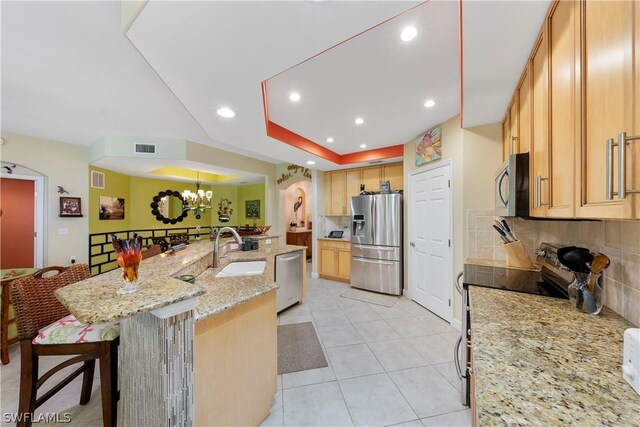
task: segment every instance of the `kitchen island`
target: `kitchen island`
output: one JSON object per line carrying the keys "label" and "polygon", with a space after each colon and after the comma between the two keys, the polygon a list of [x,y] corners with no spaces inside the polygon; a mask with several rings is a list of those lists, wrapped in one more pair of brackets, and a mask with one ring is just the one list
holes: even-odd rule
{"label": "kitchen island", "polygon": [[[118,418],[121,425],[202,425],[249,423],[257,424],[268,415],[272,397],[276,392],[277,322],[275,305],[274,260],[277,255],[306,249],[298,246],[278,245],[263,245],[259,251],[231,252],[221,260],[220,269],[211,269],[213,243],[201,240],[172,255],[161,255],[142,261],[139,271],[141,288],[137,293],[122,296],[115,293],[123,285],[120,270],[115,270],[59,289],[56,294],[62,302],[80,321],[94,323],[121,320],[119,379],[121,395]],[[266,267],[263,275],[216,278],[217,272],[231,261],[266,260]],[[173,277],[186,274],[196,276],[196,284],[179,281]]]}
{"label": "kitchen island", "polygon": [[633,326],[627,321],[606,308],[597,317],[582,313],[570,307],[568,300],[551,298],[486,288],[470,286],[471,329],[473,354],[473,374],[475,406],[475,425],[640,425],[640,397],[621,376],[623,334],[625,329]]}

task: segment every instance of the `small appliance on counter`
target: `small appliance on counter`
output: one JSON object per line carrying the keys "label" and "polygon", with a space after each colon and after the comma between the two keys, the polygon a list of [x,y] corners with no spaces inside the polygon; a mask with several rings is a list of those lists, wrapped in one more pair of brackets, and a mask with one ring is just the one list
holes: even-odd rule
{"label": "small appliance on counter", "polygon": [[339,231],[333,230],[335,231],[331,231],[328,236],[325,237],[330,238],[341,239],[343,236],[344,231]]}
{"label": "small appliance on counter", "polygon": [[257,238],[247,237],[243,237],[242,240],[242,251],[244,251],[257,250],[259,246],[258,240]]}
{"label": "small appliance on counter", "polygon": [[639,395],[640,393],[640,328],[630,328],[625,330],[624,335],[624,352],[622,368],[624,378]]}

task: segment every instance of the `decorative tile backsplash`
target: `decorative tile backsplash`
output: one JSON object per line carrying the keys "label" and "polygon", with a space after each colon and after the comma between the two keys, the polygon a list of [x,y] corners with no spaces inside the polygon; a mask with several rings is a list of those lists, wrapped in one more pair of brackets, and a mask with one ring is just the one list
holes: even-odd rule
{"label": "decorative tile backsplash", "polygon": [[[604,274],[605,282],[605,305],[636,325],[640,325],[640,221],[595,221],[527,220],[520,218],[510,218],[506,220],[520,241],[521,240],[531,257],[535,260],[535,252],[541,241],[561,246],[569,246],[574,245],[588,248],[593,252],[600,252],[611,258],[611,264]],[[501,218],[491,210],[467,210],[465,239],[465,254],[467,258],[505,260],[505,255],[500,238],[492,226],[494,219]]]}
{"label": "decorative tile backsplash", "polygon": [[324,219],[321,230],[324,232],[323,236],[328,235],[330,231],[338,230],[339,231],[344,231],[343,238],[350,238],[350,222],[351,218],[347,216],[325,216]]}

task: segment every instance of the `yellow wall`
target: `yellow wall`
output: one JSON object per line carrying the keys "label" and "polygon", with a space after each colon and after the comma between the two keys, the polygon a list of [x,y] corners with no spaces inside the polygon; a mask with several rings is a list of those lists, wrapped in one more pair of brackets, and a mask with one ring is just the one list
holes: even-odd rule
{"label": "yellow wall", "polygon": [[[122,174],[105,169],[94,167],[90,167],[88,181],[89,194],[88,207],[86,214],[89,218],[89,227],[90,233],[99,233],[131,229],[131,208],[130,185],[131,178],[127,175]],[[125,198],[125,215],[123,220],[100,220],[99,216],[100,196],[104,197]],[[91,188],[91,173],[92,169],[105,174],[104,182],[105,189]]]}
{"label": "yellow wall", "polygon": [[[238,220],[240,225],[247,224],[253,225],[254,221],[257,225],[265,225],[265,214],[266,210],[265,201],[265,184],[255,184],[253,185],[238,186],[238,197],[239,215]],[[260,218],[255,219],[253,218],[246,218],[245,203],[248,200],[260,200]]]}
{"label": "yellow wall", "polygon": [[[31,136],[2,132],[1,135],[5,142],[0,148],[0,157],[3,162],[12,163],[32,169],[34,174],[42,174],[45,178],[45,210],[46,214],[45,223],[46,238],[44,252],[44,265],[68,265],[70,256],[75,256],[78,262],[87,262],[88,256],[87,234],[88,230],[88,202],[87,169],[88,147],[73,145]],[[82,198],[83,217],[59,217],[59,196],[56,186],[62,186],[69,192],[68,196]],[[67,230],[68,234],[59,234],[60,229]],[[29,174],[20,167],[20,173]]]}

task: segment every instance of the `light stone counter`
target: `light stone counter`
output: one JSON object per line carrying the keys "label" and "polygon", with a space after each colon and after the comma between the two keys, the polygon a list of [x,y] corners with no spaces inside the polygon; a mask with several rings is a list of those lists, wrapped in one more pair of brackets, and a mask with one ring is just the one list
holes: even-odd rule
{"label": "light stone counter", "polygon": [[588,315],[571,308],[568,301],[474,286],[470,286],[471,321],[475,385],[476,412],[478,425],[640,425],[640,396],[623,380],[621,372],[623,333],[631,324],[606,308],[597,316]]}
{"label": "light stone counter", "polygon": [[330,241],[334,241],[347,242],[351,243],[351,239],[350,237],[334,238],[322,237],[318,237],[317,240]]}
{"label": "light stone counter", "polygon": [[[249,301],[278,287],[274,280],[274,265],[276,256],[306,249],[304,246],[284,245],[278,245],[259,250],[230,252],[225,258],[220,259],[220,267],[215,269],[209,268],[196,278],[196,284],[206,290],[205,294],[199,297],[196,308],[195,321],[202,320],[245,302]],[[266,265],[264,274],[255,276],[244,276],[215,278],[216,274],[229,263],[240,261],[256,261],[265,259]]]}

